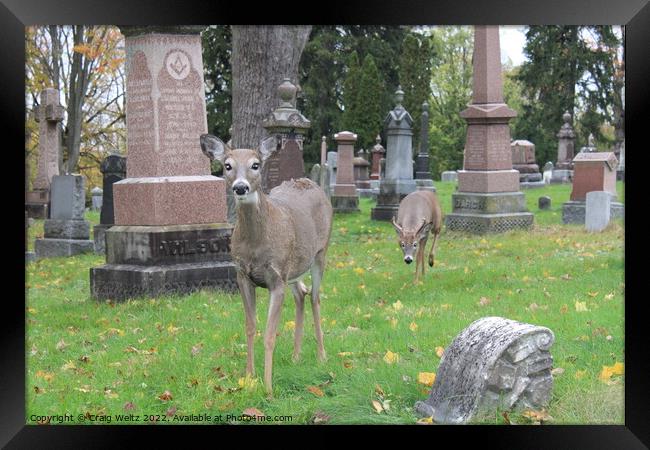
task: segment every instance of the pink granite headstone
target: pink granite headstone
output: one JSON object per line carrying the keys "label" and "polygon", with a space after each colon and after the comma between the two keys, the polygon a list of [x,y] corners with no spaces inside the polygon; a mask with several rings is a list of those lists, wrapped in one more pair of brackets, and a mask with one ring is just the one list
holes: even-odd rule
{"label": "pink granite headstone", "polygon": [[334,135],[334,137],[338,145],[337,174],[336,183],[334,187],[334,196],[357,196],[353,170],[354,146],[357,139],[357,135],[348,131],[344,131]]}
{"label": "pink granite headstone", "polygon": [[377,135],[376,140],[376,145],[372,148],[371,153],[371,172],[369,178],[372,180],[380,180],[381,170],[380,163],[381,159],[385,157],[386,152],[385,148],[381,144],[381,139],[380,135]]}
{"label": "pink granite headstone", "polygon": [[585,201],[587,192],[598,191],[605,191],[610,193],[614,198],[617,196],[616,185],[616,170],[618,162],[613,152],[581,152],[573,159],[574,167],[574,171],[573,186],[570,198],[573,201]]}
{"label": "pink granite headstone", "polygon": [[201,38],[199,32],[188,28],[187,34],[145,33],[129,32],[126,36],[127,73],[126,86],[127,132],[127,147],[128,155],[127,178],[114,184],[115,225],[173,225],[219,223],[226,222],[227,211],[224,180],[211,175],[209,161],[201,152],[199,136],[207,131],[205,108]]}
{"label": "pink granite headstone", "polygon": [[501,74],[499,34],[499,26],[475,26],[475,37],[473,79],[473,101],[460,115],[468,122],[463,169],[458,171],[458,191],[482,193],[511,192],[519,191],[519,173],[512,169],[512,155],[510,147],[510,132],[508,123],[510,119],[516,116],[516,112],[504,104]]}

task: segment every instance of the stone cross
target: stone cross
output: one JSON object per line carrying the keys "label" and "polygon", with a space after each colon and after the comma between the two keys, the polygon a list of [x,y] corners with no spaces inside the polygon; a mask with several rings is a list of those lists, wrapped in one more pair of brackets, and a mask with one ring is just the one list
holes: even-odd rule
{"label": "stone cross", "polygon": [[503,232],[513,229],[531,227],[534,217],[527,209],[524,193],[520,192],[519,171],[512,169],[512,152],[510,148],[510,131],[508,123],[517,113],[504,103],[500,56],[499,27],[491,25],[474,26],[473,83],[473,93],[472,102],[460,115],[468,122],[464,155],[463,170],[458,170],[458,192],[452,195],[453,212],[446,216],[447,227],[452,230],[481,234],[491,232]]}
{"label": "stone cross", "polygon": [[49,190],[53,176],[59,175],[59,152],[61,141],[61,122],[64,116],[64,108],[60,105],[59,98],[59,90],[48,88],[41,91],[40,98],[40,103],[35,109],[35,118],[39,125],[39,155],[36,178],[33,183],[33,190]]}

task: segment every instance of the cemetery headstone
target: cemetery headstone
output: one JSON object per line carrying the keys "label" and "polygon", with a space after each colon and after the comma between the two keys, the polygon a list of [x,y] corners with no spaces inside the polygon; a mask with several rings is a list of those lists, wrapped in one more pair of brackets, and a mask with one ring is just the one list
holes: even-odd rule
{"label": "cemetery headstone", "polygon": [[33,190],[26,193],[26,209],[30,218],[46,219],[49,217],[48,209],[50,201],[50,188],[53,177],[59,174],[59,155],[61,140],[61,122],[64,117],[64,110],[59,101],[59,90],[48,88],[40,92],[40,104],[34,108],[35,118],[39,125],[39,154],[36,178],[33,183]]}
{"label": "cemetery headstone", "polygon": [[389,112],[384,121],[387,142],[386,149],[385,176],[381,177],[379,194],[376,207],[371,209],[371,219],[376,220],[390,221],[397,213],[400,201],[407,195],[416,190],[416,183],[413,177],[412,142],[412,130],[413,120],[410,114],[402,105],[404,98],[404,93],[399,86],[395,94],[396,107]]}
{"label": "cemetery headstone", "polygon": [[597,149],[594,142],[594,137],[592,133],[590,133],[588,137],[588,145],[580,148],[580,153],[586,152],[589,153],[597,152]]}
{"label": "cemetery headstone", "polygon": [[201,41],[200,33],[204,27],[181,25],[177,26],[125,26],[120,29],[125,36],[126,66],[127,147],[128,155],[127,178],[113,184],[115,225],[106,231],[106,265],[91,269],[91,290],[93,298],[119,300],[142,296],[148,297],[171,293],[187,293],[203,288],[216,288],[233,292],[237,290],[236,272],[230,253],[230,240],[232,225],[227,222],[226,181],[211,175],[210,162],[201,150],[199,136],[207,131]]}
{"label": "cemetery headstone", "polygon": [[25,263],[27,263],[31,262],[35,260],[36,256],[34,252],[28,251],[29,232],[30,222],[30,218],[28,218],[28,215],[26,210],[25,212]]}
{"label": "cemetery headstone", "polygon": [[103,175],[102,203],[100,214],[100,224],[93,226],[93,236],[95,253],[105,253],[105,231],[114,225],[114,205],[113,184],[126,178],[126,157],[115,154],[106,157],[102,162],[100,166],[100,171]]}
{"label": "cemetery headstone", "polygon": [[519,171],[520,188],[531,188],[544,187],[544,183],[535,158],[535,146],[532,142],[525,140],[514,140],[511,144],[513,163],[512,169]]}
{"label": "cemetery headstone", "polygon": [[610,193],[605,191],[591,191],[586,194],[585,217],[585,226],[587,231],[592,232],[599,232],[606,228],[610,221],[611,201],[612,197]]}
{"label": "cemetery headstone", "polygon": [[619,202],[613,201],[617,198],[616,185],[616,168],[618,162],[613,152],[581,152],[573,159],[574,167],[573,185],[570,200],[562,205],[562,217],[563,223],[584,224],[585,220],[586,196],[588,192],[597,191],[607,191],[613,199],[610,206],[610,220],[616,218],[623,217],[625,207]]}
{"label": "cemetery headstone", "polygon": [[551,208],[551,198],[548,196],[542,196],[538,198],[538,208],[541,210],[550,210]]}
{"label": "cemetery headstone", "polygon": [[262,167],[262,189],[267,193],[274,187],[278,186],[284,181],[301,178],[305,175],[302,149],[304,136],[311,125],[309,120],[304,117],[295,107],[295,100],[297,87],[291,83],[286,77],[277,89],[282,103],[263,121],[263,126],[269,134],[276,136],[278,144],[278,150],[271,155]]}
{"label": "cemetery headstone", "polygon": [[452,213],[446,216],[446,224],[449,230],[470,232],[476,234],[503,232],[514,229],[529,229],[533,223],[533,214],[527,211],[525,196],[519,189],[519,173],[512,168],[512,152],[510,148],[510,132],[508,122],[517,114],[504,103],[500,58],[499,27],[490,25],[474,26],[473,85],[473,102],[460,114],[468,122],[464,157],[463,170],[458,170],[458,192],[452,194]]}
{"label": "cemetery headstone", "polygon": [[434,422],[441,424],[462,424],[481,414],[494,414],[497,409],[505,410],[540,409],[547,405],[551,397],[553,382],[551,371],[553,359],[549,351],[555,339],[553,332],[547,328],[498,317],[485,317],[474,322],[462,331],[444,351],[430,395],[425,401],[418,401],[415,405],[416,412],[421,416],[433,418]]}
{"label": "cemetery headstone", "polygon": [[549,161],[544,165],[543,170],[543,180],[545,184],[549,184],[551,181],[554,167],[553,163]]}
{"label": "cemetery headstone", "polygon": [[568,111],[563,114],[562,118],[564,122],[556,136],[558,137],[558,148],[557,159],[551,179],[551,183],[570,183],[573,176],[573,164],[575,140],[575,133],[571,124],[572,118]]}
{"label": "cemetery headstone", "polygon": [[334,135],[334,137],[338,145],[337,167],[336,180],[331,198],[331,202],[334,212],[354,212],[359,211],[358,203],[359,199],[354,180],[353,167],[354,145],[357,139],[357,135],[348,131],[344,131]]}
{"label": "cemetery headstone", "polygon": [[371,198],[373,194],[370,184],[368,171],[370,163],[366,160],[365,156],[366,152],[362,149],[358,153],[357,157],[353,158],[353,166],[355,183],[357,187],[357,192],[360,197]]}
{"label": "cemetery headstone", "polygon": [[81,253],[92,252],[94,247],[93,241],[89,239],[90,231],[90,223],[84,219],[85,205],[85,178],[80,175],[55,175],[52,180],[51,187],[51,204],[50,219],[46,219],[44,223],[44,238],[35,240],[35,250],[37,258],[41,258],[65,256],[71,256]]}
{"label": "cemetery headstone", "polygon": [[331,152],[327,152],[327,162],[328,170],[330,181],[330,186],[333,192],[333,188],[336,183],[336,178],[338,153],[333,151],[329,151]]}
{"label": "cemetery headstone", "polygon": [[103,191],[100,187],[96,187],[91,190],[92,204],[91,202],[92,210],[95,211],[100,211],[102,206],[103,196]]}
{"label": "cemetery headstone", "polygon": [[450,182],[457,182],[458,180],[458,175],[457,171],[445,171],[441,173],[441,181]]}
{"label": "cemetery headstone", "polygon": [[320,164],[314,164],[311,169],[309,178],[313,181],[318,184],[320,183],[320,178],[321,168]]}
{"label": "cemetery headstone", "polygon": [[429,113],[428,115],[429,106],[427,102],[425,101],[422,106],[419,146],[419,150],[414,164],[415,166],[415,172],[416,190],[428,190],[432,192],[436,191],[433,183],[432,176],[429,165],[430,156],[429,155]]}

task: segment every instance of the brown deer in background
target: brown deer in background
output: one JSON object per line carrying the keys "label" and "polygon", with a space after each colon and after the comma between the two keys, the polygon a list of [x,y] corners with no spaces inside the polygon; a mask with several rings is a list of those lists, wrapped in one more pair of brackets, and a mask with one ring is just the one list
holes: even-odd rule
{"label": "brown deer in background", "polygon": [[402,199],[399,206],[397,220],[393,216],[392,223],[398,235],[399,243],[404,255],[404,260],[408,265],[413,261],[415,252],[416,265],[415,282],[419,281],[420,270],[424,277],[424,254],[429,232],[433,233],[433,241],[427,262],[431,268],[434,264],[435,245],[442,226],[442,213],[437,197],[432,191],[415,191]]}
{"label": "brown deer in background", "polygon": [[303,332],[304,300],[308,290],[301,279],[309,270],[312,278],[311,299],[319,361],[326,358],[321,327],[319,289],[325,266],[325,258],[331,232],[332,218],[332,207],[324,192],[317,184],[306,178],[287,181],[276,187],[267,196],[261,189],[261,166],[276,149],[276,139],[272,137],[265,140],[257,150],[245,149],[232,149],[212,135],[204,134],[200,139],[202,150],[212,160],[219,160],[223,166],[228,188],[233,190],[237,211],[237,219],[231,240],[231,249],[233,260],[237,267],[237,279],[245,310],[248,352],[246,373],[254,376],[254,339],[256,332],[256,306],[255,287],[260,286],[270,291],[270,302],[264,338],[265,355],[264,364],[264,381],[268,394],[272,393],[272,365],[276,336],[286,285],[290,285],[296,304],[296,314],[293,359],[299,359]]}

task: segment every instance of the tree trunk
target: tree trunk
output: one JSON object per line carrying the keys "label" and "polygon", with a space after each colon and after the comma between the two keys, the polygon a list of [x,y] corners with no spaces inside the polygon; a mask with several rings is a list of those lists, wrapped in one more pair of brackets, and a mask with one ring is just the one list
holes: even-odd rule
{"label": "tree trunk", "polygon": [[232,145],[236,148],[256,148],[266,135],[262,122],[272,110],[278,106],[280,101],[277,90],[283,79],[289,77],[294,84],[298,84],[298,69],[301,55],[310,34],[311,26],[232,26]]}

